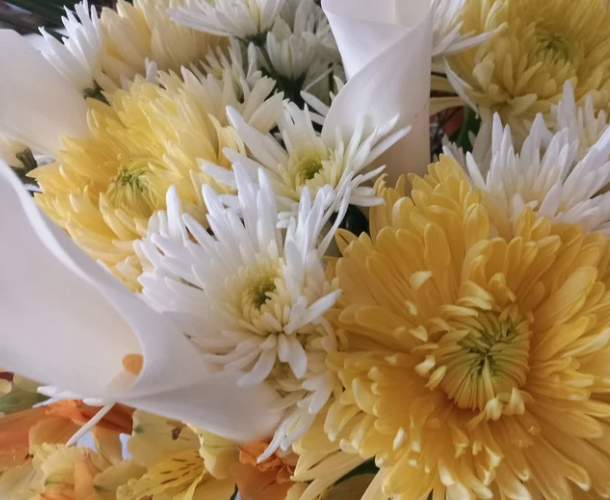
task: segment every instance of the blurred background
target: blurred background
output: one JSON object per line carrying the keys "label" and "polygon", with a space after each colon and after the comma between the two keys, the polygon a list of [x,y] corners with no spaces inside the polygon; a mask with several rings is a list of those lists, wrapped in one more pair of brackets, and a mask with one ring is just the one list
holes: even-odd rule
{"label": "blurred background", "polygon": [[[22,34],[37,33],[40,26],[46,27],[48,32],[58,36],[57,32],[62,26],[61,18],[64,13],[64,4],[70,8],[80,0],[11,0],[11,2],[0,1],[0,29],[6,28],[16,30]],[[106,6],[113,6],[117,0],[90,0],[89,4],[101,7]]]}

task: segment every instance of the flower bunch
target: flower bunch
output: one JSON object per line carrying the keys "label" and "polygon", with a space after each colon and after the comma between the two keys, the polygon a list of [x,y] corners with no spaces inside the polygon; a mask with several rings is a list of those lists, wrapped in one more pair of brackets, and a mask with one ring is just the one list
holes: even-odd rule
{"label": "flower bunch", "polygon": [[0,194],[5,209],[0,212],[0,282],[6,284],[0,314],[0,497],[18,500],[247,500],[610,499],[610,147],[608,39],[601,28],[610,11],[602,1],[434,0],[361,2],[298,0],[135,0],[97,11],[84,0],[66,13],[62,40],[43,30],[36,49],[14,32],[0,31]]}

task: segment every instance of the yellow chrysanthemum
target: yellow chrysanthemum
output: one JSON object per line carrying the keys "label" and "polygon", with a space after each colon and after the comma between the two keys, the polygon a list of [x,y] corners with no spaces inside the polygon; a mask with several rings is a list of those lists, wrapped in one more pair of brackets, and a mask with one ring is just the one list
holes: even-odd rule
{"label": "yellow chrysanthemum", "polygon": [[610,21],[610,8],[605,0],[555,0],[551,1],[531,0],[466,0],[462,13],[463,21],[462,32],[478,34],[492,31],[505,24],[505,29],[478,47],[450,57],[450,65],[457,74],[453,81],[458,90],[480,109],[499,113],[505,123],[510,123],[524,137],[524,119],[532,120],[538,112],[546,113],[560,100],[564,84],[568,80],[573,82],[578,101],[591,92],[597,109],[607,106],[610,101],[610,38],[606,32]]}
{"label": "yellow chrysanthemum", "polygon": [[118,91],[112,96],[110,106],[90,99],[89,127],[92,135],[87,140],[66,139],[58,162],[37,169],[33,172],[43,191],[36,198],[40,207],[60,225],[66,229],[77,243],[94,258],[103,261],[132,288],[137,289],[136,280],[140,273],[139,261],[134,252],[133,242],[145,236],[149,219],[157,210],[165,209],[166,190],[174,184],[188,212],[203,222],[205,214],[200,187],[204,181],[211,182],[200,170],[198,160],[230,167],[221,152],[224,147],[244,149],[232,128],[228,127],[224,107],[230,105],[246,111],[260,129],[268,131],[274,121],[273,105],[280,102],[276,99],[265,102],[273,87],[273,82],[265,79],[258,82],[251,92],[238,98],[229,74],[220,82],[213,77],[198,77],[184,70],[185,81],[174,75],[162,75],[162,87],[137,80],[128,91]]}
{"label": "yellow chrysanthemum", "polygon": [[[515,219],[510,234],[500,236],[481,199],[454,160],[443,157],[424,178],[412,176],[412,196],[377,185],[388,205],[372,209],[372,237],[345,234],[338,240],[343,253],[334,270],[344,292],[333,318],[350,347],[330,360],[346,391],[330,408],[325,423],[325,432],[345,450],[358,451],[363,458],[375,457],[381,472],[371,487],[382,490],[369,498],[426,499],[432,491],[434,499],[593,499],[610,497],[610,293],[607,278],[610,242],[600,233],[585,235],[580,225],[554,225],[528,208]],[[314,464],[320,453],[302,457],[306,463]],[[317,466],[321,474],[330,471],[331,466]],[[333,468],[341,467],[335,454]]]}
{"label": "yellow chrysanthemum", "polygon": [[115,9],[104,8],[101,15],[101,32],[103,43],[101,62],[104,73],[120,86],[122,78],[132,79],[137,75],[146,75],[146,60],[154,61],[160,70],[169,71],[179,71],[182,66],[189,67],[204,60],[209,49],[217,46],[218,42],[215,37],[177,24],[170,19],[168,9],[189,5],[189,0],[134,0],[133,4],[123,0],[119,0]]}

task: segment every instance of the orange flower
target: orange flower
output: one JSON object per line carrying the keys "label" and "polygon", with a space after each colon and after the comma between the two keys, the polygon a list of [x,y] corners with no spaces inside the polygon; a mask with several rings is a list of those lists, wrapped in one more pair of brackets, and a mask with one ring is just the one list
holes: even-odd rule
{"label": "orange flower", "polygon": [[261,463],[257,463],[257,458],[268,448],[268,443],[262,442],[248,444],[241,448],[239,456],[240,463],[235,464],[232,469],[242,500],[284,500],[289,490],[294,484],[291,479],[296,463],[296,456],[290,455],[280,458],[276,453]]}
{"label": "orange flower", "polygon": [[[53,415],[69,419],[81,426],[85,424],[99,412],[100,408],[87,405],[79,400],[63,400],[44,407],[47,411],[47,415]],[[98,424],[101,428],[125,434],[131,434],[132,428],[132,417],[134,410],[123,405],[117,404],[113,408]]]}
{"label": "orange flower", "polygon": [[[61,444],[66,443],[76,431],[96,414],[99,408],[89,406],[78,400],[66,400],[39,407],[29,409],[0,418],[0,471],[21,464],[28,458],[30,446],[37,445],[44,443]],[[97,426],[101,428],[120,433],[131,433],[133,410],[122,405],[116,405]]]}

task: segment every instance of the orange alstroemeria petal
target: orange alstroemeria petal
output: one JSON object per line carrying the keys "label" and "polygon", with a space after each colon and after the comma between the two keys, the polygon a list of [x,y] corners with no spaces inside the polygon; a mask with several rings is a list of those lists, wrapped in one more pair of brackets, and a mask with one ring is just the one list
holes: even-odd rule
{"label": "orange alstroemeria petal", "polygon": [[[100,408],[87,405],[79,400],[64,400],[52,404],[45,407],[47,411],[47,415],[53,415],[67,418],[81,425],[85,424],[99,412]],[[132,430],[132,416],[134,410],[123,405],[117,404],[102,420],[98,425],[106,429],[121,433],[130,434]]]}

